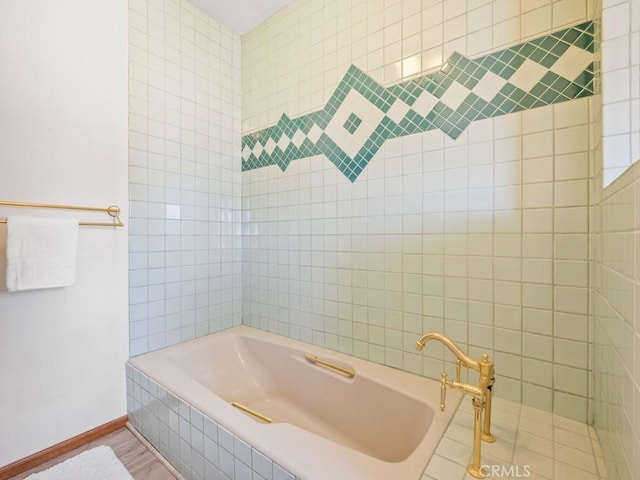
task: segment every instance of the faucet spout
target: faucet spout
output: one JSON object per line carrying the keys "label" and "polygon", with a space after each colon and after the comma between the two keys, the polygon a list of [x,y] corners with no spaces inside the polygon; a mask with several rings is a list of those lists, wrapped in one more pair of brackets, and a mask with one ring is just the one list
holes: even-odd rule
{"label": "faucet spout", "polygon": [[[495,437],[490,433],[492,390],[495,382],[494,365],[487,354],[483,355],[480,360],[474,360],[466,354],[451,340],[442,334],[433,332],[423,335],[417,342],[416,347],[418,351],[422,350],[427,342],[435,340],[443,344],[456,358],[456,380],[448,380],[446,372],[441,373],[441,394],[440,409],[445,410],[446,387],[461,391],[472,396],[472,404],[474,408],[474,442],[472,462],[467,467],[467,472],[478,479],[486,477],[481,466],[481,441],[495,442]],[[461,365],[479,372],[479,383],[475,385],[460,381],[460,369]],[[484,426],[481,424],[484,419]]]}
{"label": "faucet spout", "polygon": [[440,342],[451,351],[454,355],[466,368],[470,368],[476,371],[480,371],[480,365],[478,361],[473,359],[467,355],[450,339],[439,333],[427,333],[420,338],[417,342],[416,347],[418,351],[422,350],[428,341],[435,340]]}

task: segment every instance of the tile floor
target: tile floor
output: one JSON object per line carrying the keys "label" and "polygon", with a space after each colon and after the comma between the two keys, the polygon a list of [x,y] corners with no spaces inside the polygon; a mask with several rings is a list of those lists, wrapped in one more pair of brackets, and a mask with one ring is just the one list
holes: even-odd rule
{"label": "tile floor", "polygon": [[[492,420],[492,433],[498,438],[495,444],[482,443],[482,464],[488,466],[488,472],[494,471],[490,479],[569,480],[603,480],[607,478],[602,455],[595,431],[591,426],[520,404],[496,398],[494,402]],[[475,480],[465,469],[471,458],[473,434],[473,412],[470,400],[465,397],[426,469],[421,480]]]}

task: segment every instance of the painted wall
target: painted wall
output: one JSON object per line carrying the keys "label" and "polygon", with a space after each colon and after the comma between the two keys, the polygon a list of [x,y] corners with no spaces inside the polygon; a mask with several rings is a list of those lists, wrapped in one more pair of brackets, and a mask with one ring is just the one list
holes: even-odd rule
{"label": "painted wall", "polygon": [[[243,171],[243,322],[258,327],[437,379],[444,367],[452,374],[451,357],[438,345],[430,345],[418,354],[413,347],[421,332],[442,331],[475,356],[487,352],[495,359],[498,373],[497,395],[583,421],[588,420],[589,375],[588,281],[589,143],[589,100],[579,99],[473,122],[455,139],[439,129],[387,140],[353,182],[323,155],[293,161],[283,168],[273,165]],[[284,113],[291,119],[323,109],[352,64],[385,88],[434,72],[455,52],[473,58],[497,52],[593,18],[586,1],[488,1],[296,2],[242,38],[243,135],[259,132],[278,123]],[[480,95],[502,87],[487,80]],[[455,104],[461,88],[445,101]],[[360,114],[366,124],[376,111]],[[346,116],[343,128],[359,128],[349,124]]]}
{"label": "painted wall", "polygon": [[[127,10],[125,1],[9,0],[0,5],[0,121],[0,196],[5,200],[96,206],[119,205],[123,211],[122,219],[127,225]],[[70,287],[8,294],[5,282],[6,226],[0,226],[0,385],[0,466],[17,460],[126,414],[124,363],[127,357],[127,228],[84,228],[80,229],[76,284]],[[82,215],[60,211],[9,209],[0,206],[0,216],[27,214],[45,216]],[[82,214],[84,220],[108,221],[106,214]]]}
{"label": "painted wall", "polygon": [[130,112],[129,171],[131,210],[130,245],[130,352],[132,356],[190,339],[241,323],[241,246],[240,99],[240,37],[184,0],[131,0],[129,4],[130,78]]}

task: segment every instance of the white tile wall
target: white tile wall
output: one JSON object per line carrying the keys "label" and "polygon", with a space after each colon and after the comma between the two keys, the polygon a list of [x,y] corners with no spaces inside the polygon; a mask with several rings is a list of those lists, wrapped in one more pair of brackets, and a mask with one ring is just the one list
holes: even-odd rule
{"label": "white tile wall", "polygon": [[[602,58],[603,70],[603,99],[593,98],[592,127],[595,132],[604,132],[604,137],[592,136],[593,162],[591,236],[591,272],[592,290],[590,306],[594,329],[591,335],[595,345],[593,358],[594,392],[594,424],[601,444],[609,480],[639,478],[640,424],[638,415],[640,402],[640,378],[637,358],[640,358],[640,326],[638,322],[639,274],[637,254],[638,217],[638,163],[629,168],[630,162],[638,158],[637,151],[631,156],[632,145],[638,135],[637,126],[632,116],[622,116],[623,105],[637,117],[638,22],[638,10],[640,3],[636,0],[615,2],[595,0],[593,4],[596,10],[604,6]],[[622,124],[610,115],[616,108],[623,119],[631,119],[629,131],[621,135],[612,133]]]}
{"label": "white tile wall", "polygon": [[[473,123],[455,142],[438,130],[388,141],[352,185],[326,158],[317,157],[293,162],[284,173],[274,166],[243,172],[243,321],[248,324],[434,378],[451,358],[435,345],[418,354],[413,346],[420,332],[442,331],[476,356],[486,352],[495,358],[499,376],[496,391],[499,396],[584,421],[588,419],[588,330],[589,102],[584,99]],[[490,52],[590,18],[586,1],[455,1],[313,2],[300,0],[243,37],[243,135],[275,123],[283,113],[293,117],[321,108],[350,64],[354,64],[385,86],[437,68],[453,50],[470,56]]]}
{"label": "white tile wall", "polygon": [[[419,356],[412,348],[415,337],[426,330],[442,330],[476,355],[488,350],[496,359],[499,373],[498,395],[582,420],[587,419],[587,394],[594,389],[588,368],[595,365],[595,419],[611,478],[640,478],[638,415],[640,400],[638,372],[639,330],[634,314],[638,289],[634,250],[637,243],[635,170],[630,171],[603,195],[597,184],[614,180],[638,155],[639,1],[633,0],[605,1],[603,23],[604,140],[601,145],[597,121],[588,125],[585,118],[599,116],[598,103],[583,100],[476,123],[455,143],[437,131],[389,142],[356,183],[350,184],[323,158],[294,162],[284,175],[273,167],[244,173],[243,217],[240,208],[240,38],[184,1],[130,0],[130,41],[131,355],[240,323],[240,232],[244,242],[244,322],[425,375],[438,375],[444,354],[438,347]],[[437,69],[453,50],[475,57],[598,15],[603,8],[595,1],[430,0],[336,1],[298,1],[243,39],[243,134],[274,124],[283,112],[293,117],[322,107],[349,64],[355,64],[385,86]],[[591,251],[596,350],[595,360],[589,360],[589,343],[595,335],[587,320],[587,263]],[[551,478],[551,452],[538,436],[528,447],[537,455],[539,474]],[[534,434],[545,436],[545,422],[528,423]],[[604,149],[604,172],[599,171],[598,156],[587,152]],[[588,190],[590,157],[597,172]],[[556,465],[555,475],[577,475]],[[519,431],[516,443],[527,440],[527,432]],[[589,217],[589,196],[596,207]]]}
{"label": "white tile wall", "polygon": [[350,64],[355,65],[380,83],[387,86],[438,69],[453,51],[470,56],[477,56],[507,47],[595,17],[587,0],[469,0],[382,0],[373,2],[365,0],[327,0],[320,2],[298,0],[260,26],[243,36],[243,99],[242,130],[244,134],[275,124],[283,112],[292,117],[318,110],[324,106]]}
{"label": "white tile wall", "polygon": [[603,146],[604,170],[603,178],[604,186],[608,185],[633,163],[640,158],[640,0],[601,0],[602,10],[602,48]]}
{"label": "white tile wall", "polygon": [[603,191],[598,190],[602,176],[595,177],[595,190],[601,199],[594,210],[595,220],[593,262],[593,295],[592,308],[595,321],[595,357],[594,361],[595,385],[595,423],[601,442],[610,480],[640,478],[640,465],[638,454],[640,450],[640,368],[640,327],[637,310],[640,297],[640,282],[637,252],[640,236],[640,202],[639,168],[636,163]]}
{"label": "white tile wall", "polygon": [[241,250],[240,75],[240,37],[184,0],[130,0],[130,123],[130,351],[133,356],[241,323]]}

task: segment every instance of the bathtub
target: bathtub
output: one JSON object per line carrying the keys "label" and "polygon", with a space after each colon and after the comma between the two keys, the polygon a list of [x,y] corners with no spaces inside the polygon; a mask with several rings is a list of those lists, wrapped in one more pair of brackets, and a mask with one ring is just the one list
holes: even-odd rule
{"label": "bathtub", "polygon": [[297,478],[308,480],[360,480],[419,479],[459,404],[462,394],[456,391],[448,391],[446,412],[440,412],[440,383],[435,381],[245,326],[241,326],[130,359],[128,367],[136,370],[207,417]]}

